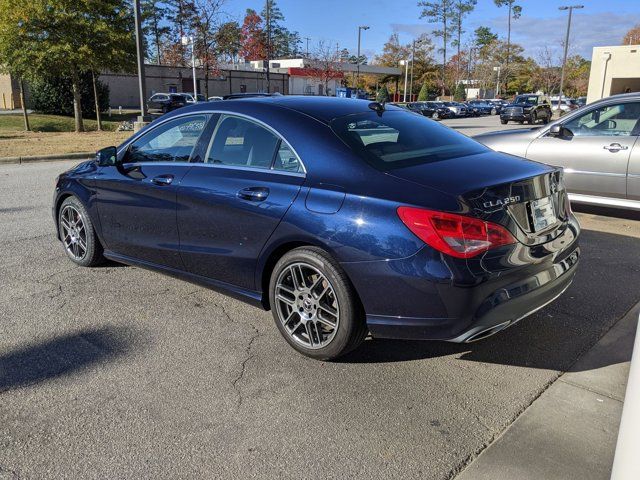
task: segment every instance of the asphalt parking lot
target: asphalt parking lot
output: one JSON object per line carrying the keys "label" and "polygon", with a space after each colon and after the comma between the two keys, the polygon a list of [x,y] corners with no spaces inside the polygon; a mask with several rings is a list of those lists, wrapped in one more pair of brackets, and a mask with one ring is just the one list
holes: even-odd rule
{"label": "asphalt parking lot", "polygon": [[[560,299],[515,326],[484,341],[466,345],[442,343],[367,340],[362,347],[337,363],[319,362],[297,355],[280,336],[270,314],[194,285],[137,268],[111,264],[95,269],[78,268],[68,261],[53,233],[50,205],[55,176],[74,162],[0,165],[0,478],[391,478],[450,479],[491,442],[565,370],[640,299],[640,217],[601,210],[577,213],[583,227],[581,264],[573,285]],[[470,135],[501,128],[497,117],[444,121]]]}

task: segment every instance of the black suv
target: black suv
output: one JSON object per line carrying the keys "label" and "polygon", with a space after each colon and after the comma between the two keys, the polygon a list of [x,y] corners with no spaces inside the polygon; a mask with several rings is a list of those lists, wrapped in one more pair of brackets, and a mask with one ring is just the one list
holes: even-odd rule
{"label": "black suv", "polygon": [[510,121],[516,121],[521,124],[525,122],[529,124],[534,124],[541,120],[545,125],[551,120],[552,116],[551,103],[549,99],[546,95],[529,94],[517,95],[513,102],[504,107],[500,114],[501,124],[506,124]]}

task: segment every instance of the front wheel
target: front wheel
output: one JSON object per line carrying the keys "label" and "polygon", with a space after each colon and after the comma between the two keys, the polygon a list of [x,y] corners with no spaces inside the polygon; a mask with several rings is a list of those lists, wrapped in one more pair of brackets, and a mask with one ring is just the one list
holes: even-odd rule
{"label": "front wheel", "polygon": [[490,113],[491,115],[495,115],[497,114],[497,110],[494,108],[492,108]]}
{"label": "front wheel", "polygon": [[83,204],[76,197],[67,197],[60,207],[58,217],[59,233],[67,256],[76,264],[82,266],[91,267],[100,264],[104,259],[102,254],[103,250],[102,246],[99,241],[90,218]]}
{"label": "front wheel", "polygon": [[438,112],[434,112],[432,116],[433,119],[435,120],[439,120],[440,117]]}
{"label": "front wheel", "polygon": [[272,273],[269,288],[270,302],[276,325],[287,342],[300,353],[310,357],[322,360],[331,360],[343,355],[359,346],[365,338],[367,331],[364,313],[353,287],[340,266],[324,250],[313,247],[303,247],[288,252],[277,263]]}
{"label": "front wheel", "polygon": [[505,125],[509,122],[506,120],[505,120],[502,119],[500,120],[501,124]]}

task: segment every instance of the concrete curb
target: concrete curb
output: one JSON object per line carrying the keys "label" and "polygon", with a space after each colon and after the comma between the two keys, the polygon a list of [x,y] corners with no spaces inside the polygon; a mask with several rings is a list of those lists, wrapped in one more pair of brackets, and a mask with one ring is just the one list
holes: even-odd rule
{"label": "concrete curb", "polygon": [[57,154],[36,156],[6,157],[0,157],[0,164],[18,164],[42,162],[59,161],[80,159],[81,160],[93,158],[95,156],[95,152],[77,152],[79,153]]}

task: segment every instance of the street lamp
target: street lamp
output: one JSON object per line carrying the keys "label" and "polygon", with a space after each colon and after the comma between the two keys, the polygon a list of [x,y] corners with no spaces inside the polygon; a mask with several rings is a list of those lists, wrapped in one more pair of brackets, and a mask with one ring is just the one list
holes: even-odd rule
{"label": "street lamp", "polygon": [[500,66],[496,66],[492,68],[494,69],[492,70],[497,71],[497,77],[496,90],[495,97],[497,98],[499,94],[500,80],[500,76],[501,68]]}
{"label": "street lamp", "polygon": [[194,36],[183,36],[181,40],[183,46],[191,45],[192,69],[193,79],[193,83],[194,101],[196,102],[198,101],[197,96],[197,81],[196,74],[195,55],[195,51]]}
{"label": "street lamp", "polygon": [[399,64],[405,66],[405,80],[404,85],[403,102],[406,102],[407,94],[407,88],[408,72],[409,60],[401,60]]}
{"label": "street lamp", "polygon": [[145,95],[146,91],[144,65],[144,56],[143,37],[141,25],[141,11],[140,0],[134,0],[134,16],[136,41],[137,61],[140,108],[140,115],[134,125],[134,129],[138,130],[144,126],[150,120],[147,116],[146,101]]}
{"label": "street lamp", "polygon": [[367,30],[371,27],[367,26],[358,26],[358,34],[357,55],[357,66],[356,85],[356,89],[358,88],[360,69],[360,58],[361,36],[361,31],[363,30]]}
{"label": "street lamp", "polygon": [[563,104],[562,103],[563,93],[563,88],[565,73],[565,69],[568,50],[569,37],[570,33],[570,29],[573,9],[581,9],[585,7],[582,5],[576,5],[572,6],[563,6],[559,7],[559,10],[568,10],[569,12],[566,34],[564,46],[564,51],[562,67],[560,84],[559,97],[559,105]]}

